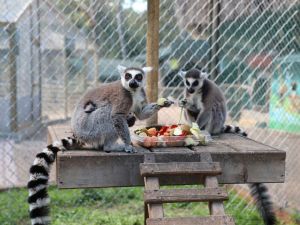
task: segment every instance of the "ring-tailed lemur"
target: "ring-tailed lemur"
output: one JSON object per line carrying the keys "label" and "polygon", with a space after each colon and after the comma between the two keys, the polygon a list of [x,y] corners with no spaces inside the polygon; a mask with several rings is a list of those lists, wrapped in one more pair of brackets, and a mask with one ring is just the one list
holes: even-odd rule
{"label": "ring-tailed lemur", "polygon": [[[247,134],[238,127],[230,125],[224,125],[227,112],[226,101],[222,91],[214,82],[208,79],[208,74],[193,68],[192,70],[185,72],[181,71],[179,75],[183,78],[185,85],[185,99],[178,104],[185,109],[185,117],[190,122],[196,122],[201,129],[207,130],[210,134],[231,133],[237,133],[247,137]],[[267,192],[267,187],[261,183],[250,184],[251,193],[256,201],[256,204],[261,214],[266,225],[271,225],[275,224],[276,220],[271,200]]]}
{"label": "ring-tailed lemur", "polygon": [[[150,71],[151,67],[137,68],[126,68],[122,66],[117,66],[121,76],[121,80],[106,84],[100,85],[99,87],[89,90],[79,101],[75,108],[71,121],[71,127],[75,138],[69,138],[63,139],[48,146],[41,152],[37,154],[33,164],[30,169],[30,179],[28,183],[29,194],[28,201],[30,205],[30,216],[32,225],[42,225],[50,223],[49,212],[49,198],[47,192],[50,168],[51,165],[54,161],[58,151],[80,147],[84,145],[90,145],[95,148],[107,151],[114,150],[119,147],[126,152],[134,152],[134,148],[131,144],[131,140],[128,125],[133,125],[135,121],[135,116],[139,119],[147,119],[163,107],[169,107],[173,102],[167,100],[163,106],[153,103],[148,104],[144,88],[146,73]],[[119,137],[123,141],[124,146],[114,146]]]}

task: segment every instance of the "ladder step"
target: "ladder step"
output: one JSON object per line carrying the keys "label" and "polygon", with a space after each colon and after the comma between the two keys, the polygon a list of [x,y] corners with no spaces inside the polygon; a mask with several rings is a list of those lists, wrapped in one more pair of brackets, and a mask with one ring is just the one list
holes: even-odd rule
{"label": "ladder step", "polygon": [[147,219],[147,225],[209,225],[235,225],[234,220],[232,217],[226,216],[210,216],[206,217],[192,217],[172,218],[167,218],[151,219]]}
{"label": "ladder step", "polygon": [[218,175],[222,173],[222,171],[219,163],[217,162],[172,162],[168,163],[144,163],[140,164],[140,171],[142,176],[168,175],[178,175],[183,174],[187,175],[192,174],[215,175]]}
{"label": "ladder step", "polygon": [[185,202],[192,202],[215,201],[220,201],[227,200],[228,196],[226,190],[223,188],[217,187],[219,188],[215,188],[193,189],[168,189],[150,190],[152,191],[145,190],[144,193],[144,199],[145,203],[162,203]]}

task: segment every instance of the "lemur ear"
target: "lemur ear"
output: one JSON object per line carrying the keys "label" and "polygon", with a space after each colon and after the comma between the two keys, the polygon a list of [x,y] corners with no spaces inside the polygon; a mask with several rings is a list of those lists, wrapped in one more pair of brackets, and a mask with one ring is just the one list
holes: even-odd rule
{"label": "lemur ear", "polygon": [[209,75],[207,72],[202,72],[201,70],[200,78],[207,79]]}
{"label": "lemur ear", "polygon": [[127,68],[121,65],[118,65],[117,68],[121,76],[122,76],[124,72],[126,69]]}
{"label": "lemur ear", "polygon": [[145,74],[152,71],[154,69],[151,67],[143,67],[142,70],[143,70]]}
{"label": "lemur ear", "polygon": [[180,70],[179,72],[179,76],[183,78],[184,80],[185,77],[187,72],[185,71]]}

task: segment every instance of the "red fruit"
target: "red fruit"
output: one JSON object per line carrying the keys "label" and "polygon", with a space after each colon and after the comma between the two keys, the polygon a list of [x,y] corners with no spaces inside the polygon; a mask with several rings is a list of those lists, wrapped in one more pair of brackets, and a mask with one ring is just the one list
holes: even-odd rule
{"label": "red fruit", "polygon": [[156,128],[149,128],[147,131],[147,132],[150,137],[155,136],[157,135],[157,131]]}

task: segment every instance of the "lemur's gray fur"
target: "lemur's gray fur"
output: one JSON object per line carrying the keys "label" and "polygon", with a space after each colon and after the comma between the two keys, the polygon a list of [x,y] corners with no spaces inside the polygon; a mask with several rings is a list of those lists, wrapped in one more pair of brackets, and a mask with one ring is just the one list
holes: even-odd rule
{"label": "lemur's gray fur", "polygon": [[185,115],[186,119],[190,122],[195,122],[199,125],[200,129],[204,129],[213,134],[218,134],[222,132],[224,128],[224,124],[226,119],[226,101],[224,96],[222,92],[218,86],[212,81],[207,78],[208,74],[200,71],[196,69],[191,70],[187,72],[181,71],[180,75],[184,79],[185,89],[185,99],[180,102],[180,106],[185,107]]}
{"label": "lemur's gray fur", "polygon": [[118,68],[122,79],[108,84],[103,84],[96,88],[89,90],[79,101],[74,111],[71,121],[72,128],[75,138],[71,137],[58,141],[48,146],[41,152],[37,154],[33,164],[30,169],[30,179],[27,186],[29,190],[28,202],[30,206],[30,216],[32,225],[41,225],[50,224],[49,209],[49,197],[47,191],[50,169],[56,157],[57,152],[68,149],[79,148],[85,145],[90,145],[98,149],[100,148],[108,151],[116,149],[115,142],[120,137],[124,144],[120,150],[124,150],[127,152],[134,152],[130,137],[128,126],[132,126],[135,121],[135,116],[139,119],[145,119],[151,116],[161,108],[170,106],[172,102],[167,100],[163,106],[153,103],[148,104],[145,93],[144,88],[146,73],[152,69],[148,67],[141,68],[126,68],[120,65]]}
{"label": "lemur's gray fur", "polygon": [[[247,137],[247,134],[238,127],[230,125],[224,125],[227,111],[225,98],[220,88],[212,81],[207,78],[208,74],[195,69],[191,70],[187,72],[181,71],[180,76],[184,79],[185,87],[185,99],[180,102],[179,105],[185,108],[185,117],[190,122],[196,122],[200,128],[207,130],[210,134],[231,133],[237,133]],[[276,223],[276,219],[271,199],[267,191],[267,187],[261,183],[254,184],[250,184],[249,186],[253,197],[266,225],[273,225]]]}
{"label": "lemur's gray fur", "polygon": [[[148,104],[144,89],[145,77],[147,71],[151,69],[147,67],[141,69],[137,68],[127,68],[120,66],[118,68],[121,76],[121,80],[106,84],[101,85],[98,87],[88,91],[79,102],[75,108],[71,122],[72,130],[77,139],[83,142],[91,145],[96,148],[103,148],[106,152],[116,148],[115,144],[117,139],[120,137],[124,144],[124,149],[126,152],[130,152],[134,151],[131,142],[127,121],[132,113],[140,120],[147,119],[155,113],[162,107],[155,103]],[[169,106],[172,102],[167,101],[164,106]]]}

